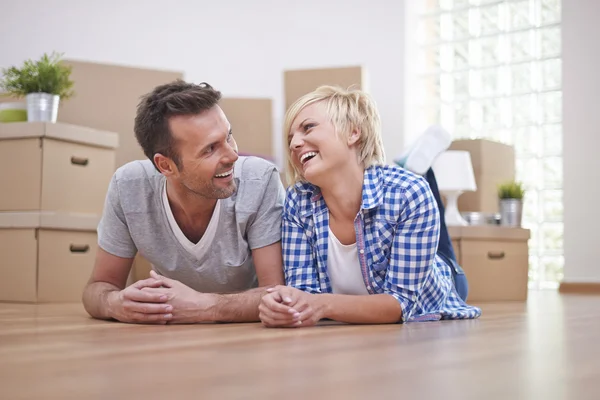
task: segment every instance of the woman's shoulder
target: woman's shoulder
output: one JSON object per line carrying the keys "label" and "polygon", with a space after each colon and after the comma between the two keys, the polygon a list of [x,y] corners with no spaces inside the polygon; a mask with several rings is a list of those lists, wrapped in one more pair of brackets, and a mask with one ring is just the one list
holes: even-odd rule
{"label": "woman's shoulder", "polygon": [[285,208],[288,210],[293,210],[297,211],[301,210],[310,206],[311,200],[312,197],[319,192],[317,187],[307,182],[300,182],[295,183],[291,185],[286,189],[285,204]]}
{"label": "woman's shoulder", "polygon": [[369,168],[365,178],[370,184],[375,185],[385,191],[400,194],[415,187],[421,187],[424,185],[428,185],[424,177],[396,165],[379,165]]}

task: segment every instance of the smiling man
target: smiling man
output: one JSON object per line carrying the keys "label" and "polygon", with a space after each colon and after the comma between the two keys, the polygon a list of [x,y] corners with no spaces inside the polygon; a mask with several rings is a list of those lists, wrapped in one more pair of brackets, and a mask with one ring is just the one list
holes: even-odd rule
{"label": "smiling man", "polygon": [[[92,317],[132,323],[181,323],[258,321],[258,305],[266,287],[283,283],[281,243],[281,220],[284,191],[276,166],[262,158],[238,156],[237,147],[230,124],[219,105],[221,93],[205,83],[198,85],[176,81],[158,87],[140,101],[135,122],[135,135],[148,160],[130,162],[116,171],[109,186],[104,211],[98,229],[98,249],[94,270],[83,295],[84,306]],[[150,277],[125,287],[133,261],[138,252],[154,265]]]}

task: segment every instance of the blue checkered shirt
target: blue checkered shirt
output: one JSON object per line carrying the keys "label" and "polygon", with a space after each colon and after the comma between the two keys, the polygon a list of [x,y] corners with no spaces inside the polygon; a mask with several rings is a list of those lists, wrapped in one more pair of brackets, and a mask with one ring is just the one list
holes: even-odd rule
{"label": "blue checkered shirt", "polygon": [[[454,287],[450,267],[436,254],[438,245],[440,224],[439,210],[427,181],[422,177],[395,166],[370,166],[364,174],[361,208],[354,221],[361,271],[367,290],[371,294],[388,294],[397,299],[402,309],[402,322],[424,320],[477,318],[482,314],[480,309],[466,304],[458,295]],[[329,212],[319,188],[309,183],[298,182],[287,190],[282,227],[282,243],[286,284],[311,293],[332,293],[332,287],[327,269]]]}

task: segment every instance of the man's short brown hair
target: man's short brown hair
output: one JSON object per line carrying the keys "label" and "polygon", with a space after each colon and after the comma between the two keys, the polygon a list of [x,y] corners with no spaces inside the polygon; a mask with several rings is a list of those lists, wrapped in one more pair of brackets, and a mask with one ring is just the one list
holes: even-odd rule
{"label": "man's short brown hair", "polygon": [[187,83],[181,80],[176,81],[156,87],[153,91],[143,97],[138,105],[134,128],[135,135],[146,156],[150,159],[158,170],[153,158],[156,153],[160,153],[174,161],[177,167],[181,169],[181,161],[175,146],[175,142],[169,127],[169,119],[174,116],[189,115],[196,115],[217,105],[221,98],[221,93],[205,82],[198,84]]}

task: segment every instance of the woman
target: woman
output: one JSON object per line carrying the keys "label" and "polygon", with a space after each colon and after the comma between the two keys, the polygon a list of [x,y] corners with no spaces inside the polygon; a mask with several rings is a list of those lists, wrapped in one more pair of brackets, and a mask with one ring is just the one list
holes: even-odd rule
{"label": "woman", "polygon": [[284,208],[282,241],[286,286],[277,286],[264,296],[259,307],[261,321],[268,327],[287,327],[310,326],[324,318],[349,323],[391,323],[425,320],[478,318],[482,312],[477,308],[467,305],[456,291],[450,266],[437,253],[440,234],[440,216],[438,206],[427,181],[421,176],[398,166],[384,165],[384,154],[380,129],[380,119],[374,103],[366,93],[325,86],[304,96],[291,106],[286,115],[284,129],[289,143],[288,174],[293,183],[288,190]]}

